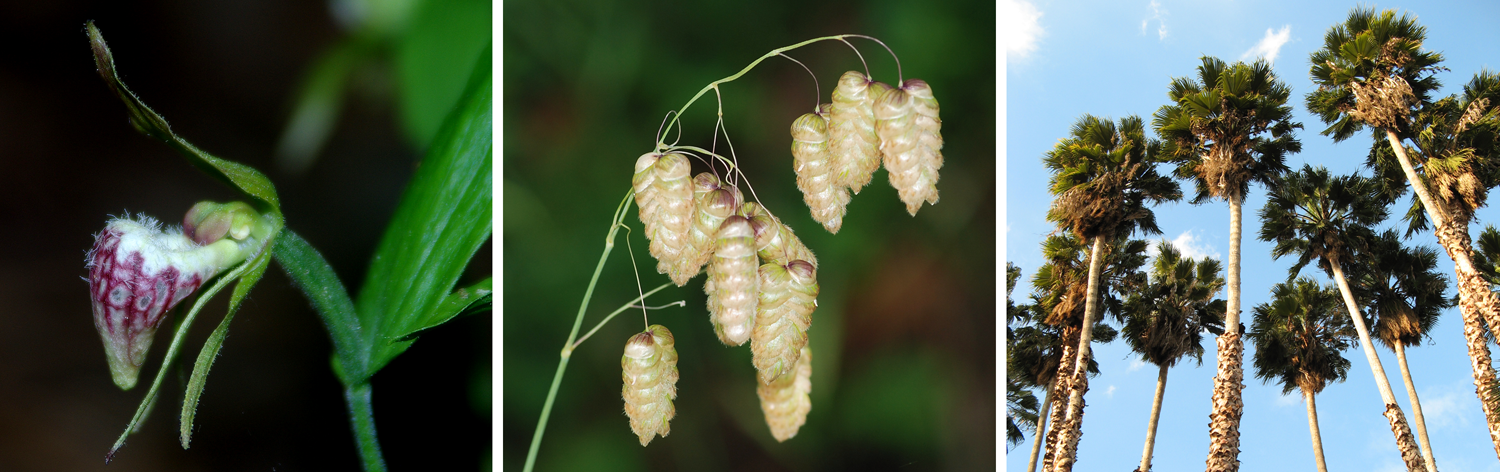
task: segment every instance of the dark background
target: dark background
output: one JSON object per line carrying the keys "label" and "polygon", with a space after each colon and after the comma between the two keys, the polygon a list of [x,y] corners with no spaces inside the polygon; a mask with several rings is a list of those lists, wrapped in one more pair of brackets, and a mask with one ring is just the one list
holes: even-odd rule
{"label": "dark background", "polygon": [[[725,470],[991,470],[996,467],[995,326],[995,13],[993,2],[879,0],[852,6],[835,2],[631,2],[574,0],[553,2],[507,2],[504,6],[503,202],[504,208],[503,468],[520,470],[562,348],[602,248],[612,213],[628,189],[635,159],[650,150],[661,120],[709,82],[735,73],[769,50],[821,36],[855,32],[880,38],[898,54],[906,77],[927,79],[941,104],[945,144],[939,203],[909,217],[882,169],[852,203],[840,233],[832,236],[811,219],[794,184],[788,129],[794,119],[828,98],[841,72],[862,67],[850,48],[838,42],[821,42],[788,53],[813,71],[822,91],[802,67],[776,57],[722,88],[725,126],[759,200],[790,225],[819,258],[820,302],[809,333],[815,356],[811,412],[796,438],[781,444],[772,438],[760,412],[748,347],[726,348],[717,341],[706,319],[701,277],[651,297],[652,306],[684,299],[686,307],[655,310],[650,320],[674,332],[681,376],[670,435],[641,448],[622,412],[620,358],[625,340],[644,325],[636,310],[614,319],[574,352],[551,414],[536,466],[544,471]],[[580,335],[638,291],[625,240],[629,238],[646,290],[668,280],[655,272],[633,207],[625,220],[637,234],[621,234],[595,290]],[[685,114],[681,143],[710,148],[715,117],[714,93],[708,93]],[[892,56],[874,42],[855,39],[877,81],[896,82]]]}
{"label": "dark background", "polygon": [[[200,402],[191,450],[183,450],[176,441],[182,381],[169,374],[153,414],[106,468],[103,456],[128,422],[156,372],[170,339],[169,325],[160,331],[137,388],[124,393],[112,384],[100,340],[91,323],[83,256],[110,215],[144,213],[175,224],[195,201],[236,199],[234,190],[194,170],[180,154],[132,130],[122,105],[97,76],[82,25],[96,19],[114,52],[122,78],[181,135],[208,152],[262,169],[277,184],[288,226],[322,251],[353,293],[358,291],[371,253],[422,153],[402,133],[393,96],[397,81],[387,60],[357,71],[342,114],[320,160],[301,176],[278,171],[271,157],[301,77],[318,54],[345,34],[323,1],[219,1],[69,2],[0,2],[0,124],[0,343],[0,471],[358,470],[358,460],[339,386],[329,367],[330,342],[319,321],[279,267],[271,267],[238,314]],[[477,470],[489,462],[491,314],[464,317],[428,333],[373,379],[376,422],[392,470]],[[205,309],[184,346],[183,356],[189,362],[223,314],[225,295]],[[460,283],[466,284],[491,273],[491,250],[486,243]]]}

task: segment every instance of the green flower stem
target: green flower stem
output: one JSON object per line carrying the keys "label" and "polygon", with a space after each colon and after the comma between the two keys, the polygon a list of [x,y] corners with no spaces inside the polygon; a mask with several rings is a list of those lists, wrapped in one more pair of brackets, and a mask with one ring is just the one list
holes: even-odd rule
{"label": "green flower stem", "polygon": [[[870,38],[862,35],[845,34],[841,35],[828,36],[811,39],[788,46],[772,50],[755,60],[738,72],[730,76],[712,82],[695,94],[686,104],[675,113],[671,120],[662,130],[660,137],[664,137],[671,131],[672,127],[678,123],[681,116],[695,101],[709,91],[716,89],[719,84],[731,82],[746,74],[764,60],[815,42],[830,40],[842,40],[848,37]],[[669,147],[664,143],[658,142],[658,150]]]}
{"label": "green flower stem", "polygon": [[[620,203],[612,219],[612,224],[605,240],[605,246],[582,300],[569,336],[562,349],[558,366],[541,412],[533,438],[529,448],[523,471],[528,472],[532,471],[539,448],[554,401],[572,352],[583,339],[578,339],[577,335],[581,326],[585,312],[605,263],[614,246],[614,239],[619,229],[624,227],[623,220],[634,194],[633,189],[628,191]],[[643,301],[645,297],[665,288],[666,284],[628,302],[607,317],[597,326],[584,336],[584,340],[605,323],[634,304]]]}
{"label": "green flower stem", "polygon": [[372,391],[371,386],[368,382],[350,386],[346,386],[344,394],[363,466],[365,472],[383,472],[387,470],[381,451],[375,429],[371,399]]}

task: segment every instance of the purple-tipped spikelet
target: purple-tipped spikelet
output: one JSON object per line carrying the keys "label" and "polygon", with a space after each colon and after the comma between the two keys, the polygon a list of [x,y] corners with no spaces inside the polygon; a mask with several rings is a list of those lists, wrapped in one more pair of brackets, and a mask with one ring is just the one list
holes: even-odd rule
{"label": "purple-tipped spikelet", "polygon": [[[120,388],[127,390],[134,386],[157,329],[171,309],[194,292],[206,281],[231,266],[244,260],[247,254],[236,241],[227,237],[201,246],[175,228],[163,231],[157,221],[148,217],[138,219],[114,218],[96,237],[96,241],[87,258],[92,309],[96,326],[104,344],[113,379]],[[225,225],[225,234],[235,231],[234,225]]]}
{"label": "purple-tipped spikelet", "polygon": [[797,260],[785,266],[773,263],[764,264],[759,268],[760,284],[760,296],[751,346],[753,362],[757,369],[760,383],[769,384],[792,370],[803,348],[807,343],[807,331],[810,326],[811,317],[815,309],[818,290],[815,269],[805,261]]}
{"label": "purple-tipped spikelet", "polygon": [[683,273],[687,264],[682,263],[682,259],[687,256],[687,239],[694,213],[692,181],[689,175],[690,163],[684,155],[676,153],[667,153],[653,163],[654,176],[648,209],[650,221],[646,223],[646,233],[651,242],[650,253],[658,260],[657,269],[659,273],[667,274],[677,286],[682,286],[695,274]]}
{"label": "purple-tipped spikelet", "polygon": [[796,119],[791,127],[792,144],[791,149],[794,159],[794,169],[797,175],[797,186],[804,196],[804,201],[810,209],[812,217],[821,224],[831,233],[837,233],[841,226],[850,198],[843,182],[838,181],[834,168],[833,155],[829,149],[828,123],[825,116],[815,113],[807,113]]}
{"label": "purple-tipped spikelet", "polygon": [[667,437],[670,432],[670,421],[675,415],[676,384],[678,379],[677,356],[674,346],[674,338],[668,329],[661,325],[652,325],[645,331],[632,336],[627,343],[621,360],[623,385],[622,396],[632,432],[637,435],[642,446],[646,446],[655,436]]}
{"label": "purple-tipped spikelet", "polygon": [[815,256],[795,235],[792,230],[758,204],[753,202],[746,202],[742,208],[742,214],[749,219],[755,234],[755,247],[763,263],[787,264],[794,260],[804,260],[816,267],[818,263]]}
{"label": "purple-tipped spikelet", "polygon": [[758,295],[757,255],[754,246],[754,234],[748,219],[738,215],[727,218],[721,226],[716,237],[716,248],[708,269],[711,282],[704,285],[710,296],[709,305],[710,319],[721,341],[728,345],[740,345],[749,340],[753,329]]}
{"label": "purple-tipped spikelet", "polygon": [[857,71],[848,71],[842,75],[832,94],[828,128],[832,166],[840,184],[849,187],[856,195],[868,183],[880,163],[873,105],[870,87],[873,82]]}
{"label": "purple-tipped spikelet", "polygon": [[768,384],[757,384],[757,390],[764,416],[773,436],[777,441],[782,442],[795,436],[800,428],[805,422],[811,407],[810,395],[811,355],[809,346],[803,346],[793,371]]}
{"label": "purple-tipped spikelet", "polygon": [[936,151],[923,145],[924,129],[917,125],[917,112],[912,94],[906,90],[897,88],[881,93],[875,100],[876,131],[880,138],[880,151],[892,186],[896,188],[909,213],[914,216],[925,200],[936,201],[935,174],[932,162]]}
{"label": "purple-tipped spikelet", "polygon": [[743,203],[743,196],[737,188],[723,185],[717,177],[710,173],[701,173],[693,178],[695,211],[688,239],[688,257],[683,257],[682,262],[687,265],[679,271],[694,277],[711,259],[715,249],[715,238],[720,227],[726,218],[735,214]]}

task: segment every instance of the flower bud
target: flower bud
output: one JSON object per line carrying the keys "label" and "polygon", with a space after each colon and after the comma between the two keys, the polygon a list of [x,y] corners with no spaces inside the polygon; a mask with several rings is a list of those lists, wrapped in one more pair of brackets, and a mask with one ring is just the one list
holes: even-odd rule
{"label": "flower bud", "polygon": [[[142,217],[137,220],[118,218],[111,220],[103,231],[97,234],[95,244],[86,257],[95,326],[103,341],[114,382],[125,391],[134,386],[157,329],[169,311],[199,288],[204,282],[245,259],[253,250],[232,239],[222,239],[209,245],[199,245],[175,228],[163,231],[154,219]],[[231,217],[226,234],[234,231]]]}
{"label": "flower bud", "polygon": [[677,355],[672,334],[663,325],[652,325],[644,332],[636,334],[627,341],[621,361],[623,386],[622,395],[632,431],[637,435],[642,446],[646,446],[655,436],[666,437],[670,432],[670,420],[676,415],[673,401],[676,397],[676,383],[678,379]]}
{"label": "flower bud", "polygon": [[194,205],[185,216],[183,222],[183,232],[200,245],[207,245],[228,236],[236,240],[243,240],[249,237],[260,216],[250,205],[238,201],[221,204],[209,201],[203,201]]}

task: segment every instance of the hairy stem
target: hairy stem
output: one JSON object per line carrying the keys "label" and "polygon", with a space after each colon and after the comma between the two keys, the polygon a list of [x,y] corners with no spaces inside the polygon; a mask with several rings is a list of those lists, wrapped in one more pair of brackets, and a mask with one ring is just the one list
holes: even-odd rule
{"label": "hairy stem", "polygon": [[381,451],[375,429],[371,399],[372,389],[370,383],[366,382],[356,385],[346,386],[344,394],[364,470],[368,472],[383,472],[387,470]]}

